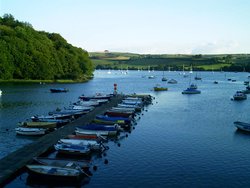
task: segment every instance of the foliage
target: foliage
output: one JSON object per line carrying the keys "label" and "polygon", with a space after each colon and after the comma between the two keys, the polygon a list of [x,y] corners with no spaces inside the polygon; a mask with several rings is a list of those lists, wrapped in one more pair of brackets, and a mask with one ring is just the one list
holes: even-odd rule
{"label": "foliage", "polygon": [[151,69],[158,70],[183,70],[183,65],[187,71],[192,64],[193,70],[212,70],[216,71],[220,70],[229,71],[250,71],[250,54],[227,54],[209,55],[199,54],[195,55],[177,54],[161,54],[157,55],[143,54],[117,53],[117,52],[112,53],[110,52],[108,53],[94,52],[89,54],[96,68],[101,69],[122,69],[126,68],[131,69],[142,69],[146,70],[150,67]]}
{"label": "foliage", "polygon": [[92,76],[93,66],[88,54],[85,50],[75,47],[70,44],[62,37],[58,34],[54,33],[49,33],[42,31],[35,31],[30,23],[25,23],[15,20],[13,16],[9,14],[6,14],[2,17],[0,17],[0,79],[25,79],[48,80],[67,79],[80,80],[84,78]]}

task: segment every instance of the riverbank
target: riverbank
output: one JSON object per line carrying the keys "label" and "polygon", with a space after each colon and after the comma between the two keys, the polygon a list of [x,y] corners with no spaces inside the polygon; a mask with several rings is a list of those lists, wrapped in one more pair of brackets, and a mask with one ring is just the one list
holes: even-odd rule
{"label": "riverbank", "polygon": [[64,84],[79,83],[83,83],[87,82],[92,79],[94,78],[92,77],[87,77],[89,78],[85,78],[80,80],[81,79],[75,80],[68,79],[62,80],[30,80],[16,79],[4,80],[0,79],[0,84],[2,83],[6,83],[23,84],[28,83],[26,84],[35,83],[42,84],[49,83],[47,84],[52,83]]}

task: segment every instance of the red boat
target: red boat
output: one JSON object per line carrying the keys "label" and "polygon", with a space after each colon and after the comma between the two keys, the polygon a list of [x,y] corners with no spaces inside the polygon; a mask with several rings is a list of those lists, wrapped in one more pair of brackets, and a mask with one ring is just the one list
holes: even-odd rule
{"label": "red boat", "polygon": [[68,138],[73,139],[79,139],[94,140],[98,140],[103,139],[103,138],[95,134],[88,134],[84,135],[68,135]]}

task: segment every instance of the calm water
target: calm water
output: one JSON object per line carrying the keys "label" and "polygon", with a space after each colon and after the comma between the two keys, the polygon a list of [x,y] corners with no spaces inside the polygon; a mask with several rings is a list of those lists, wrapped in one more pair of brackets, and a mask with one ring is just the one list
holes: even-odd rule
{"label": "calm water", "polygon": [[[235,91],[245,89],[243,82],[248,79],[248,73],[219,73],[203,72],[198,75],[204,80],[200,81],[191,81],[197,84],[202,93],[198,95],[182,95],[181,91],[186,88],[189,82],[189,78],[184,78],[177,72],[165,72],[166,77],[177,79],[178,84],[174,85],[167,84],[161,82],[162,72],[143,72],[131,71],[126,75],[113,71],[110,75],[105,71],[96,71],[94,79],[87,83],[82,84],[60,85],[0,85],[3,93],[0,99],[0,152],[0,158],[4,156],[25,144],[32,142],[32,139],[17,137],[13,131],[18,121],[22,121],[35,114],[45,114],[49,111],[66,106],[71,102],[75,102],[80,94],[92,94],[96,92],[112,93],[114,83],[118,83],[118,91],[124,93],[148,93],[155,97],[153,104],[148,106],[138,120],[134,130],[128,136],[118,142],[122,145],[112,142],[108,142],[110,149],[105,157],[94,159],[95,164],[99,167],[97,171],[93,171],[93,175],[83,187],[182,187],[250,187],[250,135],[237,131],[232,122],[238,120],[250,122],[250,100],[236,102],[230,100]],[[41,187],[40,185],[30,184],[27,180],[27,173],[24,173],[5,187]],[[71,92],[59,94],[53,94],[48,91],[52,87],[67,87]],[[168,86],[169,91],[156,93],[151,90],[158,83]],[[157,75],[156,79],[148,79],[147,75]],[[228,78],[236,79],[236,82],[227,81]],[[104,159],[108,159],[109,163],[104,165]],[[212,84],[215,79],[220,84]]]}

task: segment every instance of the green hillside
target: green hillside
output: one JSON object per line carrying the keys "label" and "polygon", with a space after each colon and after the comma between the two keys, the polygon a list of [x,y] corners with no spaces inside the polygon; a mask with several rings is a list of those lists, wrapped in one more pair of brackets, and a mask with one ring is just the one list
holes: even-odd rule
{"label": "green hillside", "polygon": [[250,71],[250,54],[230,54],[208,55],[200,55],[172,54],[151,55],[149,54],[137,54],[110,52],[91,52],[90,57],[94,64],[97,69],[122,69],[126,68],[131,69],[143,69],[154,68],[154,70],[168,70],[169,68],[172,70],[182,70],[185,66],[187,70],[192,64],[193,70],[199,70],[204,71],[211,70],[218,71],[222,70],[227,71]]}
{"label": "green hillside", "polygon": [[10,80],[14,79],[25,80],[72,80],[83,81],[92,77],[93,69],[94,68],[88,54],[88,52],[80,48],[75,47],[68,43],[60,34],[41,31],[36,31],[31,24],[15,20],[13,16],[9,14],[6,14],[2,17],[0,17],[0,80]]}

